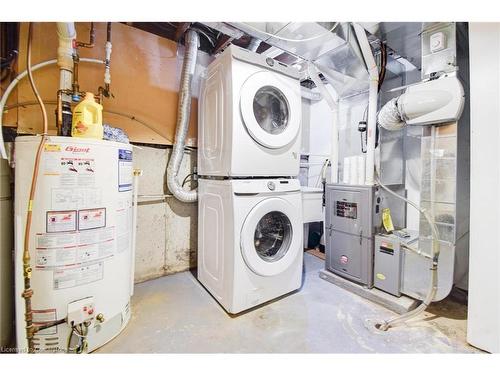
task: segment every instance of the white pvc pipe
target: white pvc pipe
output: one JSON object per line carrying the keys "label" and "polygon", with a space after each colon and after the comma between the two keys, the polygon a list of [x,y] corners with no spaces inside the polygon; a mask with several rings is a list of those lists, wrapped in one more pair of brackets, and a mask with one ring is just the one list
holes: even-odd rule
{"label": "white pvc pipe", "polygon": [[[3,119],[4,109],[10,95],[21,79],[27,76],[27,70],[21,73],[16,77],[13,80],[9,85],[5,91],[0,101],[0,157],[7,160],[7,156],[3,139],[2,131],[1,131],[3,124]],[[57,63],[57,59],[53,59],[33,65],[31,69],[33,72],[43,67]],[[81,58],[80,61],[87,62],[102,64],[105,62],[97,59],[87,58]]]}
{"label": "white pvc pipe", "polygon": [[136,245],[137,231],[137,224],[138,202],[139,180],[140,175],[142,177],[142,170],[137,169],[133,171],[133,188],[134,186],[133,195],[133,209],[132,226],[133,224],[132,232],[131,255],[131,265],[130,296],[132,296],[134,292],[134,286],[135,264]]}
{"label": "white pvc pipe", "polygon": [[332,116],[332,140],[330,160],[331,162],[331,170],[330,183],[338,183],[338,140],[339,136],[338,127],[338,103],[339,99],[337,94],[335,98],[327,89],[319,76],[319,72],[313,64],[308,64],[308,72],[310,77],[316,85],[322,96],[327,102],[331,110]]}
{"label": "white pvc pipe", "polygon": [[304,100],[305,99],[313,101],[319,101],[323,99],[323,98],[320,92],[316,92],[306,88],[305,87],[301,87],[301,96]]}
{"label": "white pvc pipe", "polygon": [[376,125],[377,117],[378,89],[379,72],[364,28],[360,24],[353,23],[353,25],[360,48],[368,70],[369,78],[368,120],[367,123],[367,145],[366,164],[365,185],[374,185],[375,152]]}

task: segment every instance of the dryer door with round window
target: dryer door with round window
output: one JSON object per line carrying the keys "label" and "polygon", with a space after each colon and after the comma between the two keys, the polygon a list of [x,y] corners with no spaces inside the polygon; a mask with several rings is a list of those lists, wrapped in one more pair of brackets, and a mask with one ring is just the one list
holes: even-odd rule
{"label": "dryer door with round window", "polygon": [[248,267],[257,274],[263,276],[273,276],[281,273],[288,269],[302,250],[301,235],[301,222],[296,208],[284,199],[278,198],[268,198],[255,205],[245,219],[241,232],[241,249],[243,257]]}
{"label": "dryer door with round window", "polygon": [[240,109],[244,125],[252,138],[262,146],[273,149],[286,147],[295,140],[299,133],[301,117],[301,106],[300,89],[298,81],[274,72],[258,72],[249,77],[242,86],[240,100]]}

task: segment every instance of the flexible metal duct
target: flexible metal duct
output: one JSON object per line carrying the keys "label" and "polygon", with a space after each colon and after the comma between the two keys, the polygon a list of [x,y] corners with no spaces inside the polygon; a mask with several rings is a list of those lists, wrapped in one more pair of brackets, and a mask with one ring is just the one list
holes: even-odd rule
{"label": "flexible metal duct", "polygon": [[167,168],[167,185],[170,192],[179,200],[186,203],[195,202],[197,199],[197,190],[185,191],[178,179],[178,173],[183,157],[186,136],[188,131],[191,105],[191,96],[192,92],[191,85],[195,69],[199,42],[199,37],[196,31],[190,29],[185,34],[185,52],[180,84],[177,117],[177,124],[175,140],[172,153]]}
{"label": "flexible metal duct", "polygon": [[384,128],[391,131],[396,131],[402,129],[406,124],[403,120],[402,115],[398,107],[398,101],[399,97],[392,99],[385,104],[381,109],[378,114],[378,119],[377,117],[378,124]]}

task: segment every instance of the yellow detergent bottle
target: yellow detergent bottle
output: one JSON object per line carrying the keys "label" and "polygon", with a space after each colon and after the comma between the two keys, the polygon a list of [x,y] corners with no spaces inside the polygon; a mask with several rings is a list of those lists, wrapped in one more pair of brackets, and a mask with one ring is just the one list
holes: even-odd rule
{"label": "yellow detergent bottle", "polygon": [[95,101],[93,93],[87,92],[84,99],[75,107],[72,120],[72,137],[103,139],[102,110],[103,107]]}

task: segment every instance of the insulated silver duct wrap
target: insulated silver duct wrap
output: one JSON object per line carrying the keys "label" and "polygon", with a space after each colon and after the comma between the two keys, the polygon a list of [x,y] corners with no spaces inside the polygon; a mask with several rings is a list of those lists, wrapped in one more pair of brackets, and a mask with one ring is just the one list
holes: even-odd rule
{"label": "insulated silver duct wrap", "polygon": [[252,38],[250,41],[248,48],[250,50],[254,52],[257,52],[258,47],[260,46],[261,42],[260,40],[256,38]]}
{"label": "insulated silver duct wrap", "polygon": [[387,102],[381,109],[378,114],[377,122],[384,128],[390,131],[394,131],[402,129],[406,124],[403,120],[397,103],[398,98],[394,98]]}
{"label": "insulated silver duct wrap", "polygon": [[180,84],[178,105],[176,134],[172,152],[167,169],[167,185],[170,192],[179,200],[186,203],[195,202],[197,199],[197,190],[185,191],[178,180],[178,173],[183,157],[186,136],[188,131],[191,105],[191,84],[195,69],[199,42],[199,35],[193,30],[188,30],[185,34],[185,52]]}

